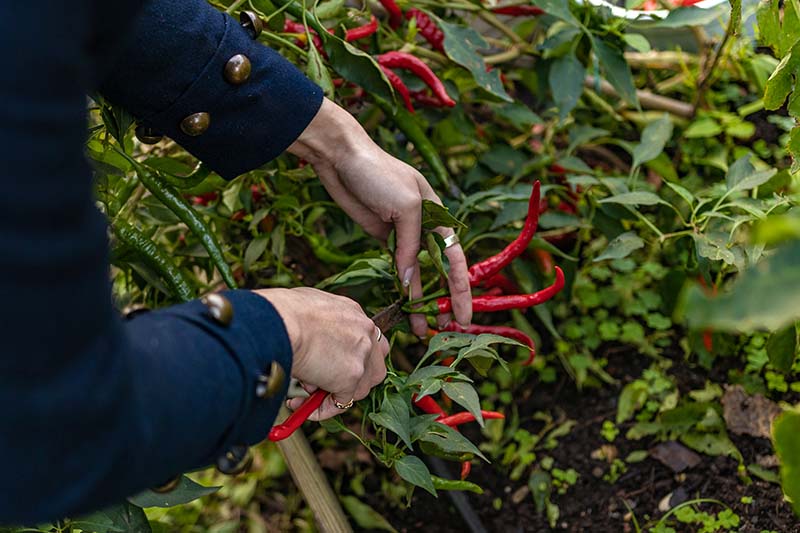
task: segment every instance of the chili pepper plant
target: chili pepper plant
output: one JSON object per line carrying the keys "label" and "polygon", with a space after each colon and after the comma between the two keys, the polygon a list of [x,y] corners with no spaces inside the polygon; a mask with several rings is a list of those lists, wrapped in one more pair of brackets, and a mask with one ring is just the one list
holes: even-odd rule
{"label": "chili pepper plant", "polygon": [[[430,335],[420,340],[403,323],[386,333],[392,347],[386,381],[355,407],[331,421],[302,425],[324,461],[351,519],[363,529],[409,528],[442,491],[466,491],[492,530],[508,530],[508,516],[528,516],[524,529],[538,532],[564,523],[577,530],[677,531],[733,531],[738,525],[787,531],[800,501],[800,433],[797,323],[800,318],[800,218],[798,214],[798,153],[800,4],[765,0],[757,6],[735,0],[712,9],[655,2],[672,10],[666,19],[630,22],[605,9],[571,1],[386,0],[353,4],[338,0],[210,0],[235,17],[248,10],[266,23],[259,39],[295,63],[333,99],[351,112],[384,149],[421,170],[445,204],[424,203],[421,263],[426,296],[403,307],[429,316]],[[288,154],[227,183],[168,139],[149,145],[137,137],[135,118],[92,94],[87,152],[95,171],[97,204],[110,221],[114,294],[119,310],[170,305],[226,287],[316,287],[354,297],[369,316],[404,297],[393,262],[393,236],[384,244],[369,237],[331,201],[308,164]],[[49,531],[184,530],[310,530],[310,513],[292,490],[274,444],[259,446],[252,471],[235,480],[209,472],[191,474],[169,495],[141,494],[110,510],[40,528]],[[657,450],[667,444],[723,471],[751,502],[715,486],[679,487],[701,499],[659,505],[662,494],[649,496],[645,468],[678,485],[693,474],[669,472]],[[436,226],[454,227],[468,256],[475,314],[473,326],[438,325],[436,315],[450,310],[444,281],[449,267]],[[731,406],[738,393],[771,413],[759,428],[744,427]],[[591,499],[616,489],[631,512],[625,515]],[[449,475],[432,474],[431,457],[445,459]],[[758,506],[776,510],[762,523],[749,511]],[[580,420],[604,399],[611,407],[589,420]],[[588,526],[573,501],[595,512]],[[564,451],[585,445],[585,457]],[[702,476],[722,484],[724,474]]]}

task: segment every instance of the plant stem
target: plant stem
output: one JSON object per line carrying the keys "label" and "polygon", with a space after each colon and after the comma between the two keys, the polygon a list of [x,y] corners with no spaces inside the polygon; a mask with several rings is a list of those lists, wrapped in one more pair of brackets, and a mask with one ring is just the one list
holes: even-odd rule
{"label": "plant stem", "polygon": [[499,20],[495,15],[487,11],[481,11],[478,16],[483,19],[483,20],[497,29],[507,36],[515,43],[520,44],[524,44],[525,42],[522,38],[506,25]]}
{"label": "plant stem", "polygon": [[244,4],[247,0],[236,0],[224,11],[228,14],[232,14],[233,13]]}

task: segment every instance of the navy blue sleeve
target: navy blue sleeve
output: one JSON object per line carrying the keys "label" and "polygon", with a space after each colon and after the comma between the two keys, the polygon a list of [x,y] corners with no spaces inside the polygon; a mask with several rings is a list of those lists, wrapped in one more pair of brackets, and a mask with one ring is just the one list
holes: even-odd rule
{"label": "navy blue sleeve", "polygon": [[86,94],[97,74],[87,45],[93,37],[91,1],[42,0],[38,2],[0,2],[0,64],[0,265],[0,419],[0,469],[5,479],[0,500],[0,523],[35,523],[92,510],[158,484],[187,469],[207,464],[233,444],[251,444],[265,438],[286,392],[286,379],[269,399],[256,397],[258,378],[277,361],[288,377],[291,371],[291,347],[281,317],[267,300],[247,291],[227,292],[235,313],[228,327],[212,321],[202,303],[196,301],[122,320],[113,309],[108,274],[107,223],[94,205],[91,172],[83,155],[86,132]]}
{"label": "navy blue sleeve", "polygon": [[[126,108],[144,124],[171,138],[224,177],[229,179],[260,166],[282,153],[302,132],[316,114],[322,102],[322,90],[275,51],[262,45],[235,20],[210,6],[205,0],[149,0],[137,18],[111,71],[103,80],[100,89],[109,100]],[[232,83],[225,76],[226,65],[236,55],[244,55],[250,63],[250,75],[240,83]],[[199,113],[206,113],[209,119],[208,128],[198,136],[187,135],[180,126],[185,119]]]}

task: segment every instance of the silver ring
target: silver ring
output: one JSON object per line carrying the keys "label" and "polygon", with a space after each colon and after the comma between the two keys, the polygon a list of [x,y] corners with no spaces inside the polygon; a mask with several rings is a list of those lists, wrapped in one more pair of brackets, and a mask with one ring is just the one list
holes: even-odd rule
{"label": "silver ring", "polygon": [[341,403],[334,399],[333,398],[333,402],[335,406],[335,407],[341,410],[346,410],[350,408],[354,405],[354,399],[352,399],[348,402],[344,404]]}
{"label": "silver ring", "polygon": [[382,332],[378,326],[375,326],[375,327],[377,331],[376,342],[380,342],[383,336]]}
{"label": "silver ring", "polygon": [[453,234],[444,238],[445,249],[447,249],[451,247],[460,243],[460,241],[457,234]]}

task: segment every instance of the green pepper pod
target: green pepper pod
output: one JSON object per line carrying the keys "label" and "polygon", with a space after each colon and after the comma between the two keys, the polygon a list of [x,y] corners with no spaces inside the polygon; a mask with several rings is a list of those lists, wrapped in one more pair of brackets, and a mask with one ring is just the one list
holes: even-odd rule
{"label": "green pepper pod", "polygon": [[208,253],[212,261],[219,271],[225,283],[231,288],[236,288],[237,285],[230,267],[225,260],[222,250],[216,238],[210,228],[179,193],[169,184],[164,182],[137,161],[126,154],[123,154],[133,165],[142,184],[169,209],[200,239],[201,243]]}
{"label": "green pepper pod", "polygon": [[176,297],[182,301],[190,301],[194,296],[194,290],[179,268],[174,265],[168,257],[153,241],[149,239],[138,230],[124,221],[118,219],[113,221],[112,228],[117,239],[122,243],[138,252],[148,266],[159,273]]}

